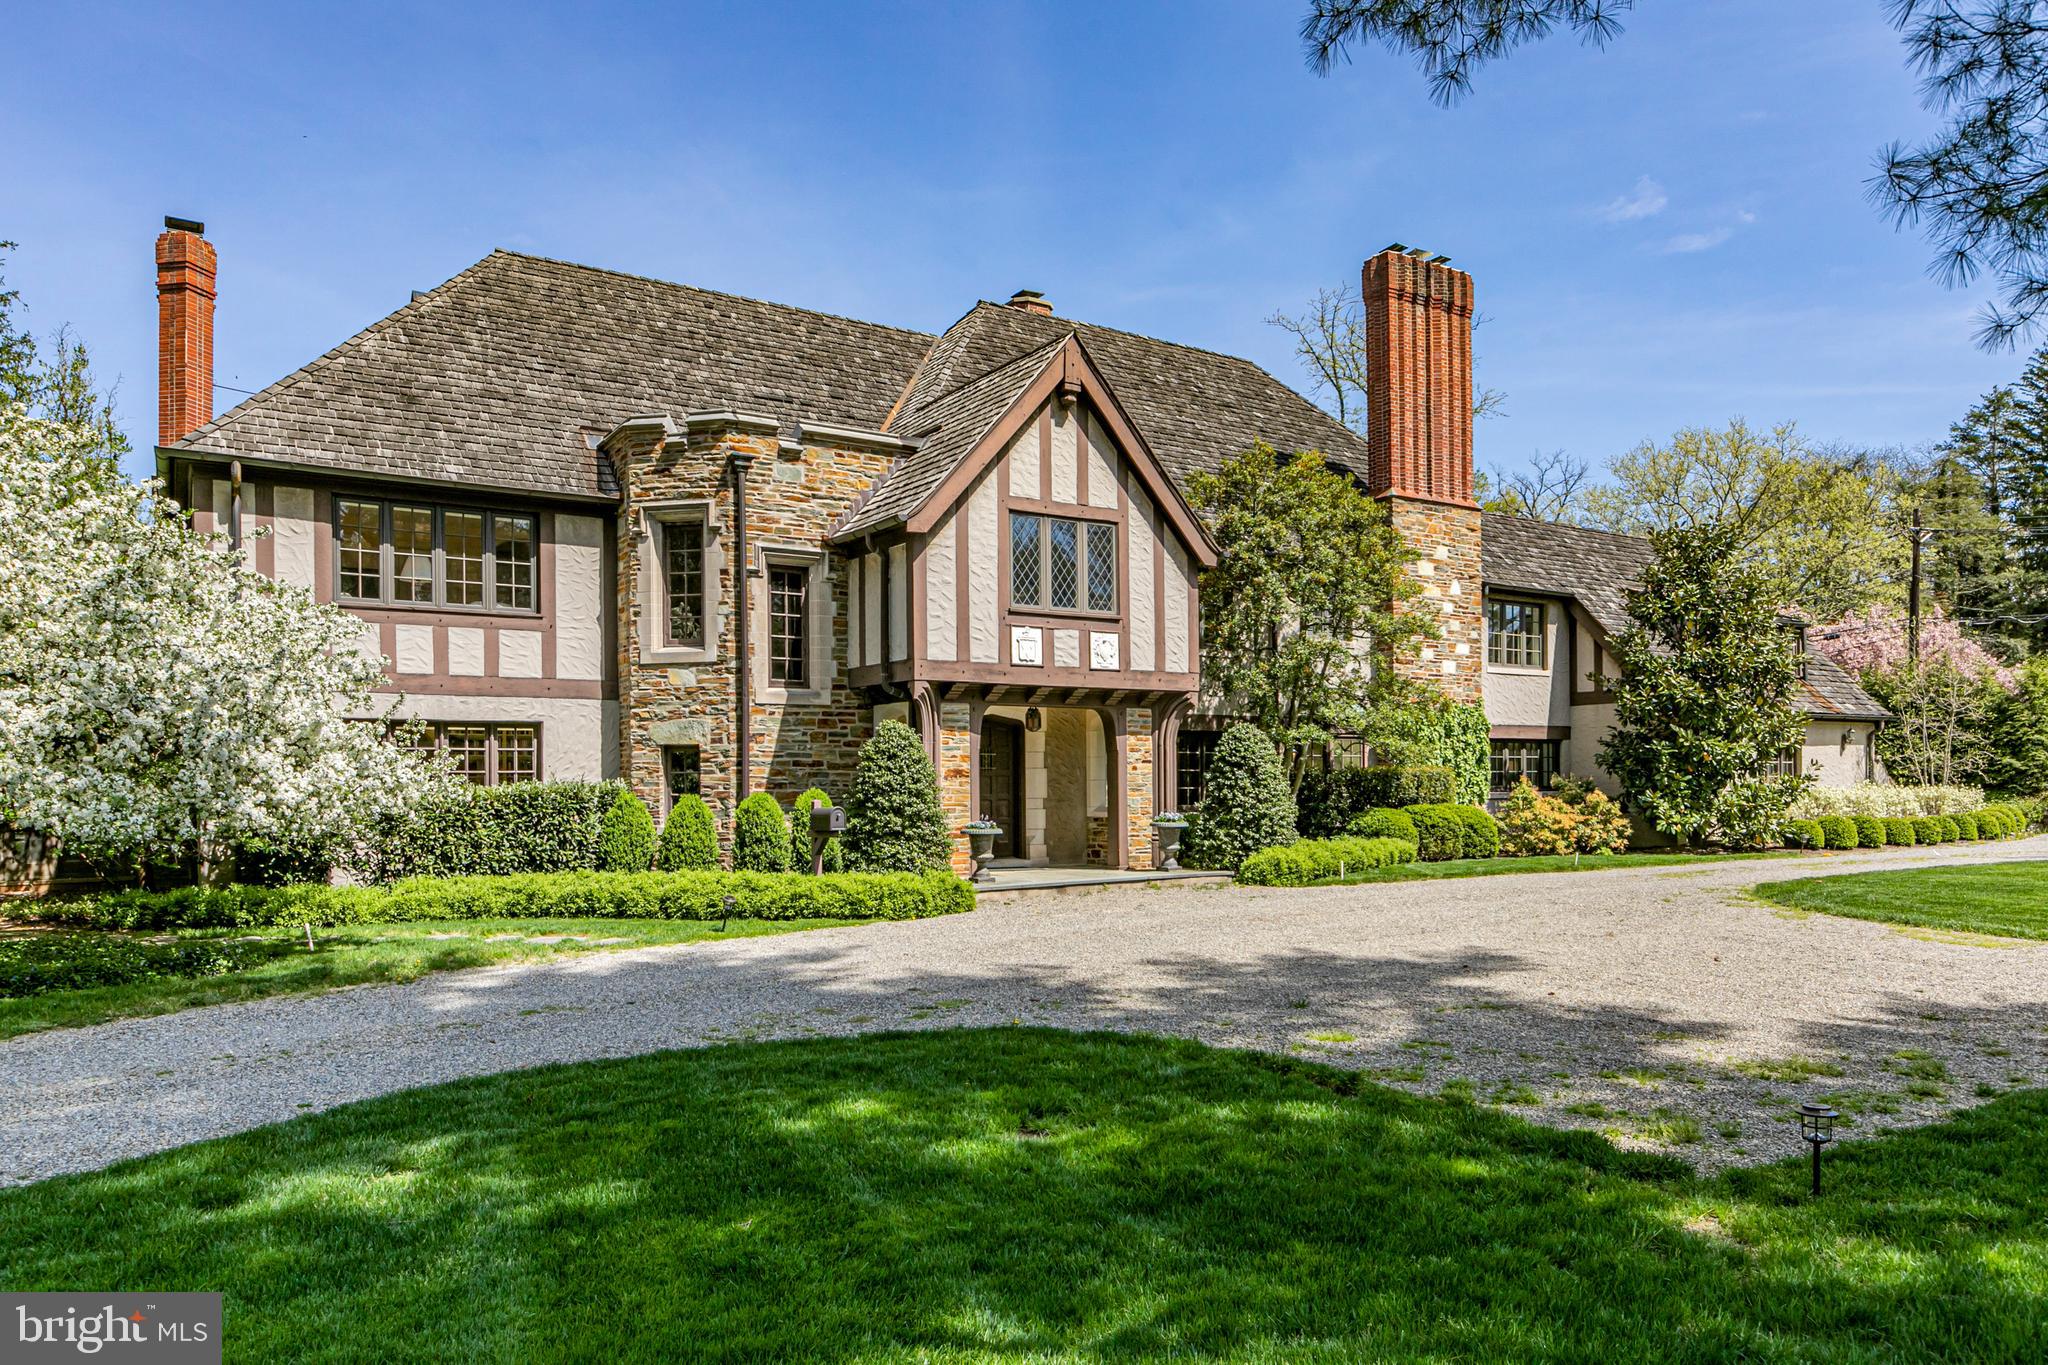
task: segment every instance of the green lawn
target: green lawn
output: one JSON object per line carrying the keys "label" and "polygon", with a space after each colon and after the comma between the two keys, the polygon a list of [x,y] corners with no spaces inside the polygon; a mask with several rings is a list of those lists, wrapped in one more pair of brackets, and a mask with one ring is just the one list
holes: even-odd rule
{"label": "green lawn", "polygon": [[1652,852],[1609,855],[1509,857],[1419,862],[1380,868],[1312,885],[1346,885],[1390,881],[1427,880],[1516,874],[1661,867],[1698,863],[1801,856],[1792,852],[1775,851],[1749,854]]}
{"label": "green lawn", "polygon": [[[315,949],[306,949],[304,929],[213,930],[141,935],[148,940],[256,939],[262,960],[247,969],[213,977],[155,980],[0,999],[0,1039],[45,1029],[75,1026],[276,995],[307,993],[354,985],[410,981],[431,972],[621,948],[778,933],[850,923],[842,920],[731,921],[722,932],[718,922],[602,918],[433,921],[314,929]],[[113,931],[30,929],[37,934],[107,934]]]}
{"label": "green lawn", "polygon": [[2048,862],[2034,861],[1840,875],[1761,883],[1754,891],[1768,901],[1795,908],[1877,921],[2020,938],[2048,939]]}
{"label": "green lawn", "polygon": [[1809,1203],[1801,1159],[1703,1181],[1669,1158],[1618,1152],[1590,1134],[1548,1130],[1466,1102],[1407,1096],[1313,1064],[1160,1039],[999,1029],[733,1046],[501,1075],[388,1098],[93,1173],[0,1193],[0,1283],[14,1289],[210,1288],[225,1292],[227,1359],[658,1361],[686,1359],[993,1360],[1210,1358],[1674,1361],[2037,1360],[2048,1316],[2046,1092],[2015,1092],[1942,1126],[1843,1144],[1830,1155],[1828,1195]]}

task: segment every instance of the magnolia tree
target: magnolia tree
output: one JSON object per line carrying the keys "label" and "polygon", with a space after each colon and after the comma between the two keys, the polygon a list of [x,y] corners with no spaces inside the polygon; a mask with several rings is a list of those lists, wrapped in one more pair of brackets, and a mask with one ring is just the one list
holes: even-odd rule
{"label": "magnolia tree", "polygon": [[92,432],[32,418],[20,405],[0,406],[0,823],[50,834],[72,849],[94,855],[147,858],[198,847],[203,867],[218,872],[222,852],[246,837],[306,839],[345,835],[377,814],[404,808],[448,776],[424,758],[383,738],[391,700],[374,695],[382,669],[356,649],[361,621],[254,572],[218,538],[197,535],[154,483],[131,484],[96,449]]}

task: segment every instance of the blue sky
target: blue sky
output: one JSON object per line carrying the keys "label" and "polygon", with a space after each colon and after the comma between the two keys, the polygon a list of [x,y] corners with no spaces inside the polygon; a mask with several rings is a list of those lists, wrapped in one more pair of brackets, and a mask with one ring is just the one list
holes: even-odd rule
{"label": "blue sky", "polygon": [[1480,382],[1506,391],[1506,413],[1479,426],[1480,463],[1514,469],[1534,451],[1564,448],[1594,461],[1698,422],[1796,420],[1814,437],[1885,446],[1927,443],[2020,361],[1973,348],[1977,295],[1945,290],[1926,276],[1927,244],[1880,221],[1862,191],[1878,146],[1930,127],[1879,0],[1648,0],[1605,53],[1557,37],[1482,72],[1475,95],[1450,111],[1434,106],[1412,65],[1372,48],[1326,79],[1302,63],[1296,3],[527,6],[508,2],[468,11],[451,6],[32,6],[13,17],[0,97],[0,237],[19,241],[8,270],[39,331],[68,321],[121,383],[121,418],[141,452],[154,441],[153,239],[165,212],[205,219],[221,254],[217,380],[258,389],[499,245],[923,329],[940,329],[977,300],[1035,286],[1064,314],[1248,356],[1300,383],[1285,337],[1263,321],[1328,286],[1355,289],[1360,259],[1395,239],[1449,254],[1478,280]]}

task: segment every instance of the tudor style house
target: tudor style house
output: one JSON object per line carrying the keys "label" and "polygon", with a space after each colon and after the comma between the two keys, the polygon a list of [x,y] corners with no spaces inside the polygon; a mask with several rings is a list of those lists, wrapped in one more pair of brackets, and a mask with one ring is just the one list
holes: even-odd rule
{"label": "tudor style house", "polygon": [[[160,333],[160,472],[197,524],[245,547],[256,567],[359,616],[362,650],[384,661],[389,689],[474,782],[619,777],[663,813],[679,793],[700,792],[724,822],[747,791],[846,793],[860,746],[883,717],[913,724],[933,755],[949,820],[990,816],[1004,829],[998,855],[1047,865],[1151,866],[1153,813],[1196,801],[1216,722],[1199,715],[1199,575],[1217,552],[1183,493],[1184,478],[1262,440],[1282,450],[1317,450],[1383,500],[1407,542],[1438,637],[1393,666],[1488,708],[1498,781],[1598,771],[1592,759],[1612,714],[1599,680],[1643,541],[1481,513],[1472,498],[1471,277],[1426,254],[1392,247],[1364,263],[1371,440],[1359,437],[1250,362],[1063,318],[1035,291],[976,306],[935,336],[499,250],[215,419],[211,399],[217,257],[200,224],[170,218],[156,246]],[[1808,744],[1784,760],[1838,779],[1865,775],[1881,709],[1818,654],[1807,653]]]}

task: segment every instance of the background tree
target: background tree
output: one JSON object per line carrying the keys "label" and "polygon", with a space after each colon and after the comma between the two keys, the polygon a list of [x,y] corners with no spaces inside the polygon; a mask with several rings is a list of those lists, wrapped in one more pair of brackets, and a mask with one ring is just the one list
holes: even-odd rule
{"label": "background tree", "polygon": [[340,838],[414,804],[450,778],[412,750],[383,738],[396,699],[379,695],[383,666],[355,648],[362,626],[356,617],[257,573],[215,537],[198,536],[155,484],[126,482],[89,429],[56,427],[12,403],[0,405],[0,823],[52,833],[77,853],[169,859],[196,845],[204,868],[226,870],[225,851],[242,841]]}
{"label": "background tree", "polygon": [[1988,728],[2016,676],[1934,605],[1930,605],[1921,622],[1919,659],[1912,658],[1905,614],[1895,607],[1874,607],[1817,628],[1809,634],[1815,648],[1859,678],[1870,694],[1899,718],[1878,733],[1877,751],[1895,781],[1919,783],[1972,783],[1984,780],[1998,753]]}
{"label": "background tree", "polygon": [[1796,603],[1819,618],[1827,618],[1900,597],[1909,549],[1896,500],[1901,477],[1888,459],[1867,453],[1809,446],[1788,422],[1764,432],[1737,418],[1722,429],[1689,428],[1662,445],[1648,441],[1610,462],[1610,482],[1586,492],[1582,500],[1584,522],[1628,534],[1716,526],[1727,529],[1734,554],[1763,570],[1774,604]]}
{"label": "background tree", "polygon": [[1758,777],[1782,751],[1802,739],[1806,721],[1789,705],[1797,679],[1794,651],[1777,619],[1770,582],[1761,569],[1740,559],[1733,527],[1714,525],[1652,532],[1656,555],[1628,600],[1630,624],[1614,641],[1619,676],[1612,680],[1616,721],[1599,754],[1599,763],[1621,783],[1627,803],[1654,827],[1688,844],[1713,836],[1739,790],[1743,826],[1772,824],[1797,792],[1797,779],[1759,786]]}
{"label": "background tree", "polygon": [[1411,554],[1389,522],[1385,508],[1313,452],[1283,455],[1262,443],[1209,471],[1189,477],[1190,502],[1204,516],[1220,549],[1219,562],[1202,581],[1202,669],[1205,686],[1281,748],[1291,783],[1298,784],[1308,757],[1319,754],[1332,733],[1364,731],[1374,707],[1399,697],[1399,683],[1388,669],[1372,667],[1371,656],[1397,650],[1429,629],[1419,614],[1396,611],[1397,603],[1413,591],[1404,568]]}
{"label": "background tree", "polygon": [[17,291],[4,287],[4,255],[17,244],[0,240],[0,403],[15,403],[25,415],[47,423],[42,439],[67,439],[81,448],[116,459],[131,449],[114,420],[114,392],[101,392],[92,373],[87,347],[65,328],[57,328],[46,345],[39,345],[19,318],[24,309]]}
{"label": "background tree", "polygon": [[[1368,374],[1363,303],[1359,288],[1319,290],[1301,314],[1274,313],[1266,322],[1288,333],[1309,380],[1310,394],[1321,398],[1335,419],[1362,437],[1367,434],[1367,394]],[[1501,411],[1506,396],[1497,389],[1475,390],[1474,417],[1482,417]],[[1475,330],[1483,319],[1474,319]]]}
{"label": "background tree", "polygon": [[2001,792],[2034,795],[2048,785],[2048,656],[2037,656],[2015,671],[2010,686],[1993,699],[1984,731],[1989,752],[1982,771],[1983,785]]}
{"label": "background tree", "polygon": [[[1902,225],[1921,224],[1937,247],[1936,272],[1953,285],[1990,273],[2005,296],[2005,307],[1989,309],[1980,339],[1987,346],[2003,344],[2034,328],[2048,303],[2048,214],[2042,203],[2048,176],[2048,14],[2036,0],[1887,0],[1891,22],[1900,30],[1910,60],[1923,74],[1923,105],[1950,118],[1943,132],[1917,148],[1887,147],[1870,187],[1875,204]],[[1416,57],[1438,102],[1449,104],[1469,91],[1474,70],[1522,45],[1564,28],[1596,48],[1621,32],[1618,16],[1634,8],[1635,0],[1313,0],[1301,28],[1311,66],[1324,73],[1360,42],[1378,42],[1391,51]]]}
{"label": "background tree", "polygon": [[1587,513],[1587,499],[1594,490],[1589,483],[1592,467],[1585,461],[1561,449],[1546,453],[1538,451],[1525,469],[1512,473],[1498,470],[1489,482],[1487,494],[1480,499],[1486,510],[1503,512],[1549,522],[1576,523]]}

